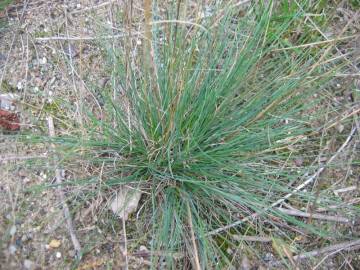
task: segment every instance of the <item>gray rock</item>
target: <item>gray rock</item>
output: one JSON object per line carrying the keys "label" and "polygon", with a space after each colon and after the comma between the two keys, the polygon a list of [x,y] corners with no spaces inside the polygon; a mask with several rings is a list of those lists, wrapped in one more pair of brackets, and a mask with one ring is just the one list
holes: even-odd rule
{"label": "gray rock", "polygon": [[15,245],[10,245],[9,248],[10,255],[11,253],[12,255],[15,254],[16,250],[17,252],[17,249]]}

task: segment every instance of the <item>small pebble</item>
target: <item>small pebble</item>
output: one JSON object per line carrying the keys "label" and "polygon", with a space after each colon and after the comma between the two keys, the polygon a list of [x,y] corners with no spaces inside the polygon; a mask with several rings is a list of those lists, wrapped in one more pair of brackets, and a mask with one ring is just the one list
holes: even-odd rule
{"label": "small pebble", "polygon": [[40,59],[39,62],[41,65],[45,65],[47,63],[47,59],[48,58],[44,57]]}
{"label": "small pebble", "polygon": [[68,254],[69,254],[70,257],[75,257],[76,253],[74,250],[69,250]]}
{"label": "small pebble", "polygon": [[58,259],[62,257],[62,254],[60,252],[56,252],[56,258],[58,258]]}
{"label": "small pebble", "polygon": [[22,243],[21,238],[17,238],[15,241],[16,246],[21,247],[22,245]]}
{"label": "small pebble", "polygon": [[21,240],[23,242],[24,242],[28,241],[32,239],[32,234],[30,233],[29,233],[22,235]]}
{"label": "small pebble", "polygon": [[142,244],[139,248],[139,251],[144,252],[148,252],[149,251],[147,247],[143,245]]}
{"label": "small pebble", "polygon": [[298,166],[302,166],[303,162],[304,162],[303,158],[298,158],[294,160],[295,165]]}
{"label": "small pebble", "polygon": [[266,261],[272,261],[274,259],[274,255],[271,253],[266,253],[264,257],[262,258]]}
{"label": "small pebble", "polygon": [[26,184],[32,181],[31,180],[31,179],[27,177],[26,176],[23,180],[23,183]]}
{"label": "small pebble", "polygon": [[20,80],[17,84],[17,89],[20,90],[23,88],[22,82]]}
{"label": "small pebble", "polygon": [[10,235],[13,236],[14,236],[17,230],[16,226],[14,224],[10,229]]}
{"label": "small pebble", "polygon": [[30,260],[26,259],[25,261],[24,259],[24,268],[27,269],[34,269],[34,262],[33,262]]}
{"label": "small pebble", "polygon": [[340,124],[336,125],[336,128],[339,133],[342,133],[343,132],[345,127],[343,127],[345,126],[339,123]]}
{"label": "small pebble", "polygon": [[14,253],[18,250],[17,249],[15,245],[11,245],[10,244],[9,249],[10,254],[16,254]]}

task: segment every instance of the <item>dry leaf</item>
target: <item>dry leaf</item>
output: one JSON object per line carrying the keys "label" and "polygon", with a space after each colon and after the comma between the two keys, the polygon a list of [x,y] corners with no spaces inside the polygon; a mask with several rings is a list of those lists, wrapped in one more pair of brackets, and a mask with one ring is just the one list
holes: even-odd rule
{"label": "dry leaf", "polygon": [[54,239],[50,241],[49,246],[49,247],[54,248],[56,248],[60,247],[61,243],[61,241],[56,239]]}
{"label": "dry leaf", "polygon": [[10,112],[3,110],[0,109],[0,126],[4,128],[5,130],[9,130],[13,131],[21,129],[20,128],[20,121],[19,116],[15,113]]}
{"label": "dry leaf", "polygon": [[135,212],[138,206],[141,196],[141,192],[137,190],[128,188],[126,187],[122,187],[120,191],[116,194],[112,202],[111,203],[111,209],[115,215],[122,219],[127,220],[129,215],[134,212]]}
{"label": "dry leaf", "polygon": [[343,127],[345,126],[340,123],[336,125],[336,128],[339,133],[342,133],[343,132],[345,127]]}

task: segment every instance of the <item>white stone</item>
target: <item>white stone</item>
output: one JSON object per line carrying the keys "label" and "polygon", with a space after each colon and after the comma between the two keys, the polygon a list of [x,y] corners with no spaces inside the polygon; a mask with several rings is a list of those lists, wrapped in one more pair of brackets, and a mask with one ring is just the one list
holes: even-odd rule
{"label": "white stone", "polygon": [[20,80],[17,84],[17,89],[20,90],[23,88],[22,82]]}
{"label": "white stone", "polygon": [[39,63],[43,65],[47,63],[47,59],[48,58],[44,57],[40,59]]}
{"label": "white stone", "polygon": [[34,269],[34,262],[31,261],[27,259],[25,260],[24,261],[24,268],[27,269]]}
{"label": "white stone", "polygon": [[10,254],[16,254],[14,253],[18,250],[17,249],[15,245],[11,245],[10,244],[9,249]]}
{"label": "white stone", "polygon": [[17,230],[16,226],[14,224],[10,229],[10,235],[13,236],[14,236]]}

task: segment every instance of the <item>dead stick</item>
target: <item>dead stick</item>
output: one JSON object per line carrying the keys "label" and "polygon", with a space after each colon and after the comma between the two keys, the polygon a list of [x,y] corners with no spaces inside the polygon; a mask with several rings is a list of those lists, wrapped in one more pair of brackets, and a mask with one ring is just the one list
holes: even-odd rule
{"label": "dead stick", "polygon": [[[103,39],[109,39],[124,38],[128,36],[127,34],[119,34],[117,35],[109,35],[97,37],[89,36],[79,37],[71,36],[65,37],[67,36],[55,36],[39,38],[35,38],[35,41],[39,42],[46,41],[56,41],[60,40],[73,41],[77,41]],[[134,36],[136,34],[135,32]]]}
{"label": "dead stick", "polygon": [[303,217],[310,218],[322,220],[333,221],[341,223],[348,223],[351,221],[347,218],[338,216],[332,216],[314,213],[310,214],[296,209],[288,209],[282,208],[278,208],[276,209],[283,213],[288,215],[293,216]]}
{"label": "dead stick", "polygon": [[[327,255],[328,257],[337,253],[341,251],[351,251],[360,249],[360,239],[355,239],[357,240],[353,240],[340,243],[332,245],[322,248],[307,252],[297,255],[292,258],[296,261],[297,261],[321,255],[326,253],[330,253],[331,254]],[[282,264],[282,262],[280,261],[270,262],[271,267],[272,266],[277,266]]]}
{"label": "dead stick", "polygon": [[195,235],[194,233],[192,219],[191,211],[189,203],[187,203],[188,215],[190,232],[191,234],[191,239],[194,250],[193,252],[194,254],[194,269],[199,270],[201,270],[200,262],[198,254],[198,252]]}
{"label": "dead stick", "polygon": [[336,251],[338,250],[347,251],[351,250],[360,249],[360,239],[356,239],[358,240],[354,240],[340,243],[332,245],[319,249],[308,252],[294,256],[294,260],[299,260],[311,257],[316,256],[330,252]]}
{"label": "dead stick", "polygon": [[[56,183],[58,186],[57,190],[58,192],[59,197],[62,204],[63,212],[67,225],[68,229],[74,248],[75,249],[77,258],[81,258],[81,246],[76,236],[68,205],[67,204],[65,199],[65,195],[61,187],[62,183],[62,179],[60,171],[61,170],[57,168],[55,171]],[[48,125],[49,133],[50,137],[55,137],[55,131],[54,126],[53,119],[50,115],[47,120],[48,120]],[[54,145],[51,146],[54,148]]]}
{"label": "dead stick", "polygon": [[233,239],[237,241],[241,241],[256,242],[263,242],[263,243],[267,242],[271,242],[272,240],[272,239],[268,237],[258,236],[254,236],[236,235],[232,235]]}

